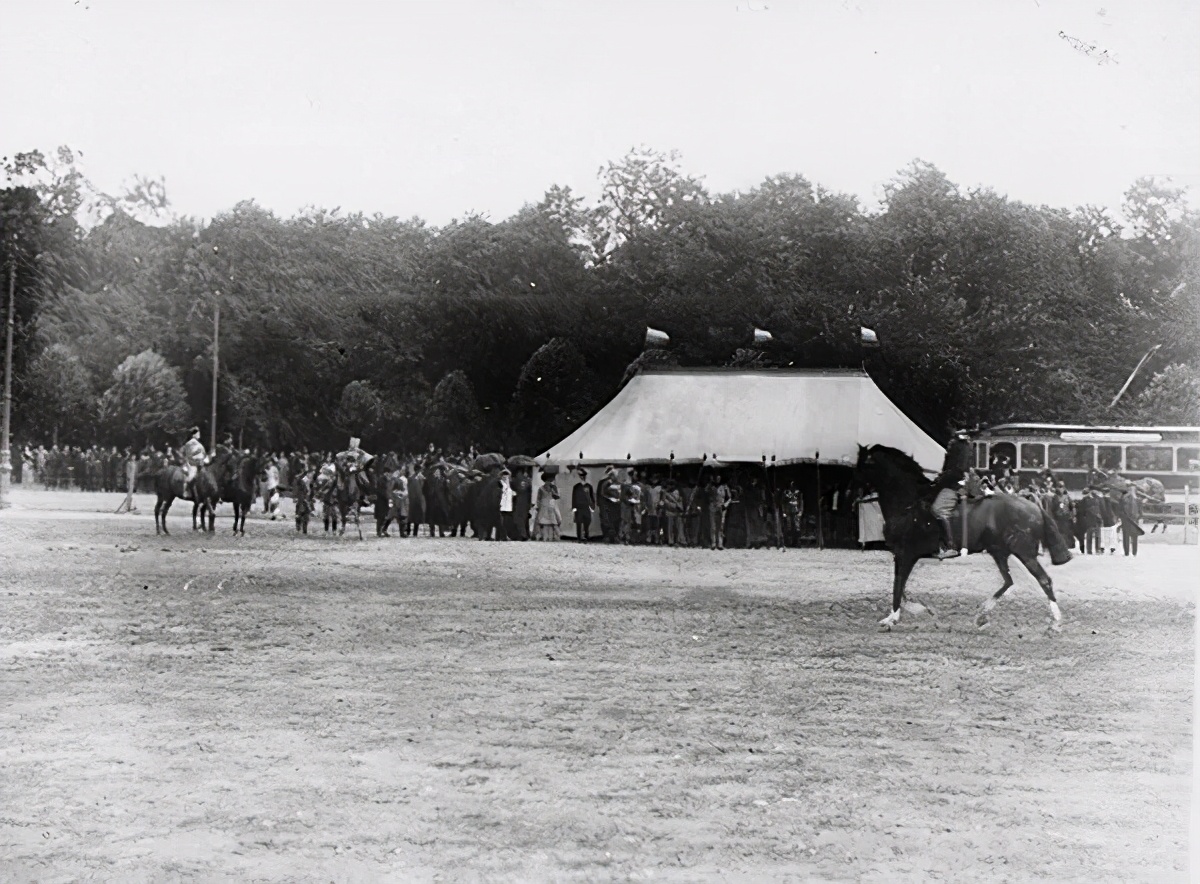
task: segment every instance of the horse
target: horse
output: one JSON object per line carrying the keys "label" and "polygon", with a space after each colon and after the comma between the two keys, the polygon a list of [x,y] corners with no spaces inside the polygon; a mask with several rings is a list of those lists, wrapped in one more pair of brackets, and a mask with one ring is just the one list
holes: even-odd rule
{"label": "horse", "polygon": [[154,512],[156,533],[169,534],[166,523],[166,517],[170,507],[176,498],[193,500],[193,530],[215,530],[215,509],[219,500],[218,486],[213,473],[207,466],[199,468],[193,486],[194,495],[189,499],[186,493],[184,473],[182,467],[169,465],[160,469],[154,476],[154,488],[157,499]]}
{"label": "horse", "polygon": [[363,495],[370,490],[369,477],[352,471],[346,463],[340,461],[335,464],[337,478],[332,492],[337,514],[341,522],[339,534],[344,536],[347,523],[351,513],[360,541],[363,537],[359,520],[359,512]]}
{"label": "horse", "polygon": [[232,504],[234,510],[233,533],[244,535],[245,519],[253,504],[260,468],[259,457],[246,453],[231,453],[226,460],[225,479],[221,488],[221,499]]}
{"label": "horse", "polygon": [[[1050,631],[1060,631],[1062,618],[1050,578],[1036,558],[1040,543],[1046,545],[1054,565],[1066,564],[1072,557],[1053,519],[1038,505],[1013,495],[1000,493],[967,503],[966,538],[962,537],[962,503],[952,519],[957,543],[970,552],[986,551],[994,560],[1004,583],[984,604],[975,621],[977,626],[984,629],[997,602],[1013,583],[1008,564],[1009,555],[1016,556],[1041,586],[1050,604]],[[899,450],[883,445],[860,447],[856,475],[876,487],[884,520],[885,540],[894,557],[894,576],[891,612],[879,624],[889,629],[899,621],[908,578],[919,559],[934,557],[939,551],[941,531],[928,505],[933,493],[933,484],[918,463]]]}

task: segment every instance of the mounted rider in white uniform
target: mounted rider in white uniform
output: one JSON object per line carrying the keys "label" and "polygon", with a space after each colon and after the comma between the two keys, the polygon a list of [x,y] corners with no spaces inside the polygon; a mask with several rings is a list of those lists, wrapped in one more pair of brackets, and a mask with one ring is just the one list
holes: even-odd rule
{"label": "mounted rider in white uniform", "polygon": [[194,483],[200,467],[207,462],[207,453],[200,439],[201,432],[199,427],[192,427],[190,437],[184,444],[182,450],[185,499],[194,499]]}

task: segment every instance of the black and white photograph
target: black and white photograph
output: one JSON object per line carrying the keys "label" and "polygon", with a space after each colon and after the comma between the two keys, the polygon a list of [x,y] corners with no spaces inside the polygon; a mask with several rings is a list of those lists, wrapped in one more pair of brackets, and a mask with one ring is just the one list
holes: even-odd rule
{"label": "black and white photograph", "polygon": [[139,882],[1188,882],[1200,877],[1200,794],[1194,780],[1200,530],[1200,4],[1173,0],[10,0],[0,8],[0,317],[4,346],[0,478],[0,883]]}

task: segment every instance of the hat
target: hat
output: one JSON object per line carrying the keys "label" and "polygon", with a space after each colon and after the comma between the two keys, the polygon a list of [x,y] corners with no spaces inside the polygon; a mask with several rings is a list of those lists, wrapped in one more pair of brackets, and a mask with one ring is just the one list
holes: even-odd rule
{"label": "hat", "polygon": [[193,435],[199,434],[201,431],[198,426],[193,426],[189,431],[190,434]]}
{"label": "hat", "polygon": [[351,436],[349,446],[351,448],[356,448],[360,447],[361,442],[360,438],[352,437]]}
{"label": "hat", "polygon": [[605,467],[605,473],[610,474],[615,472],[615,468],[612,464]]}

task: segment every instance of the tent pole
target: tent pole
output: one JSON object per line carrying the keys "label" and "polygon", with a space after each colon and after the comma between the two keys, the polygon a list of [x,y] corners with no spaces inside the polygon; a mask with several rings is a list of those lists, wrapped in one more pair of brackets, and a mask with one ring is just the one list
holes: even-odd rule
{"label": "tent pole", "polygon": [[817,514],[818,540],[818,546],[822,551],[824,547],[823,522],[823,511],[819,464],[819,451],[817,451],[815,456],[816,464],[816,480],[817,494],[816,498]]}

